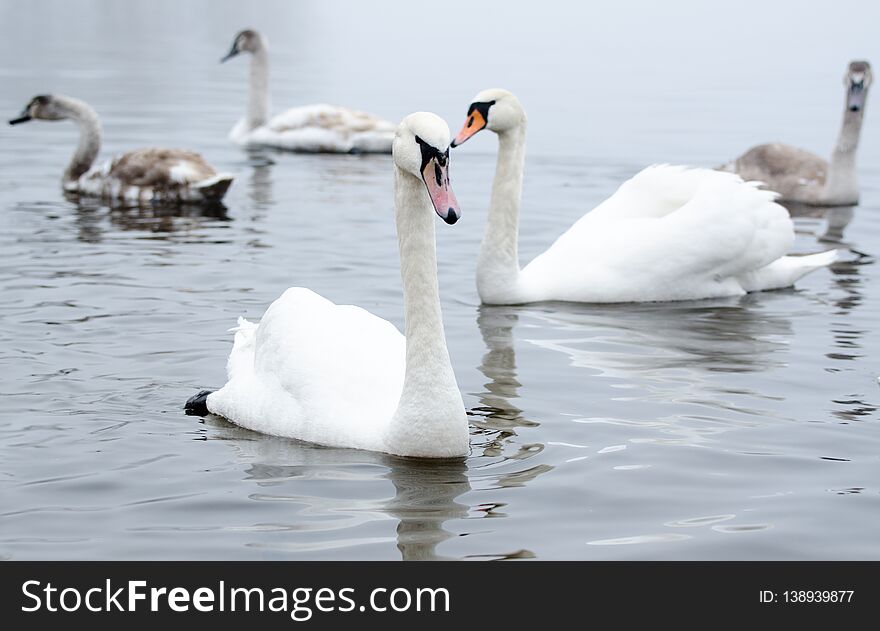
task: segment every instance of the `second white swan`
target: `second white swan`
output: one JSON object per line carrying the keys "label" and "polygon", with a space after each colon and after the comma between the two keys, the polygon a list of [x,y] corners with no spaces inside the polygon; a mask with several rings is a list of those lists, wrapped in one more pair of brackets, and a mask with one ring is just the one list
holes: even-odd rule
{"label": "second white swan", "polygon": [[785,256],[794,241],[793,225],[787,211],[773,201],[776,195],[729,173],[664,165],[648,167],[620,186],[617,192],[579,220],[522,270],[518,258],[518,229],[525,148],[526,115],[516,96],[505,90],[493,89],[480,92],[470,105],[465,124],[451,146],[457,147],[484,127],[498,134],[499,149],[487,224],[477,263],[477,288],[484,304],[514,304],[547,301],[593,302],[597,303],[684,300],[741,295],[747,292],[787,287],[809,272],[834,260],[835,251],[805,256]]}

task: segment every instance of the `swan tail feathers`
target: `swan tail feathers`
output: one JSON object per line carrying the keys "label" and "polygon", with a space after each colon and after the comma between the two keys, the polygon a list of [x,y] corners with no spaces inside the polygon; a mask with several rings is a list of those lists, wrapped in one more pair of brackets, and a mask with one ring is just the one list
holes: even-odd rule
{"label": "swan tail feathers", "polygon": [[829,250],[818,254],[794,256],[785,256],[757,270],[748,273],[739,278],[742,287],[748,292],[778,289],[792,286],[799,279],[817,269],[828,266],[838,259],[838,250]]}
{"label": "swan tail feathers", "polygon": [[239,317],[237,326],[228,330],[235,333],[233,347],[227,362],[227,373],[230,380],[236,375],[253,371],[254,350],[258,324],[249,321],[243,317]]}
{"label": "swan tail feathers", "polygon": [[[248,363],[252,366],[254,353],[255,335],[258,325],[242,317],[238,317],[237,326],[229,329],[229,332],[235,332],[233,347],[227,365],[227,372],[230,379],[236,374],[241,374]],[[184,405],[184,409],[187,415],[204,416],[211,412],[208,408],[208,397],[216,391],[210,390],[202,390],[188,399]]]}
{"label": "swan tail feathers", "polygon": [[193,184],[192,188],[198,191],[201,196],[210,201],[215,201],[219,202],[224,196],[234,180],[234,176],[228,173],[220,173],[200,181]]}
{"label": "swan tail feathers", "polygon": [[253,333],[256,329],[258,325],[252,322],[241,316],[237,320],[237,325],[228,329],[228,332],[233,332],[235,333],[240,332]]}

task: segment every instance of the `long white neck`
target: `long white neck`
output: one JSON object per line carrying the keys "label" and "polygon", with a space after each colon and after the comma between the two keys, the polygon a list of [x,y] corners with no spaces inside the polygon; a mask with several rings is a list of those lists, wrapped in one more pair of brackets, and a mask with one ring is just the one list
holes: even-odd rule
{"label": "long white neck", "polygon": [[859,193],[856,165],[856,155],[863,118],[864,108],[855,112],[845,109],[841,130],[829,164],[829,171],[826,181],[826,200],[831,203],[857,202]]}
{"label": "long white neck", "polygon": [[266,43],[262,41],[256,51],[252,52],[249,73],[249,95],[247,115],[247,124],[248,130],[253,130],[266,124],[269,116],[268,53]]}
{"label": "long white neck", "polygon": [[520,272],[518,252],[518,224],[521,199],[525,149],[526,120],[524,116],[521,125],[498,134],[499,142],[496,171],[493,182],[488,219],[477,263],[477,288],[482,302],[488,304],[503,304],[517,301],[519,276]]}
{"label": "long white neck", "polygon": [[389,428],[389,441],[396,452],[408,455],[445,456],[461,455],[466,452],[468,436],[464,407],[447,350],[440,306],[437,271],[434,223],[434,213],[424,185],[414,176],[395,166],[395,205],[405,312],[406,362],[404,383],[398,407]]}
{"label": "long white neck", "polygon": [[56,102],[64,111],[69,119],[74,121],[80,129],[80,136],[78,145],[64,174],[63,179],[64,183],[75,182],[91,167],[99,152],[101,144],[101,126],[96,112],[86,103],[74,98],[55,96]]}

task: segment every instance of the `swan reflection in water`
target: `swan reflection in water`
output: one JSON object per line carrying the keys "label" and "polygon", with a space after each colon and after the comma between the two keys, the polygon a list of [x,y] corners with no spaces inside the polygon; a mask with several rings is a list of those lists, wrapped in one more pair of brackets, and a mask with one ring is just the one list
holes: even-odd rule
{"label": "swan reflection in water", "polygon": [[520,340],[531,365],[551,365],[560,359],[569,366],[583,370],[553,372],[566,375],[564,382],[556,384],[565,398],[565,423],[585,424],[584,429],[594,440],[604,440],[611,446],[629,441],[697,445],[711,440],[721,432],[759,422],[764,416],[780,412],[782,398],[766,392],[763,379],[748,376],[786,366],[793,327],[785,309],[773,309],[774,301],[792,299],[796,292],[785,291],[695,302],[600,305],[557,303],[518,307],[518,317],[528,336]]}
{"label": "swan reflection in water", "polygon": [[848,247],[849,243],[844,238],[844,232],[855,216],[855,206],[836,206],[832,207],[818,206],[810,206],[793,202],[780,203],[788,209],[792,219],[825,219],[825,232],[816,236],[820,243],[827,243],[836,244],[842,247]]}
{"label": "swan reflection in water", "polygon": [[275,162],[267,150],[260,148],[247,148],[248,161],[251,171],[247,183],[247,194],[251,204],[254,218],[262,218],[276,202],[274,195],[272,172]]}
{"label": "swan reflection in water", "polygon": [[[518,322],[517,307],[481,305],[478,310],[477,323],[486,348],[479,370],[490,380],[484,384],[485,391],[474,394],[479,397],[480,404],[470,410],[472,424],[481,440],[472,440],[474,450],[481,449],[483,457],[489,459],[475,466],[482,468],[494,468],[499,464],[511,461],[525,461],[541,453],[545,449],[542,443],[520,443],[517,429],[538,427],[539,423],[524,417],[523,412],[513,401],[520,396],[518,392],[522,384],[518,381],[513,331]],[[499,487],[510,487],[521,486],[554,468],[550,465],[542,463],[528,468],[498,474],[494,484]],[[511,447],[514,453],[506,453]]]}
{"label": "swan reflection in water", "polygon": [[[146,204],[138,206],[111,206],[96,199],[81,197],[65,192],[65,196],[75,209],[78,240],[88,243],[98,243],[102,241],[106,232],[115,231],[140,231],[156,234],[170,234],[196,228],[208,221],[229,221],[226,207],[223,203],[170,205],[164,204]],[[105,225],[109,221],[110,227]]]}
{"label": "swan reflection in water", "polygon": [[[65,192],[65,198],[76,208],[76,222],[79,229],[78,239],[83,242],[99,243],[108,231],[142,231],[159,235],[164,234],[169,235],[198,228],[207,222],[232,221],[226,205],[222,203],[200,204],[158,204],[146,203],[138,205],[115,206],[100,199],[87,197]],[[250,150],[247,159],[249,174],[247,180],[242,179],[233,186],[244,186],[249,204],[248,215],[251,223],[259,223],[264,220],[269,210],[276,202],[273,193],[272,169],[274,162],[266,151]],[[110,228],[104,225],[109,220]]]}
{"label": "swan reflection in water", "polygon": [[481,405],[472,408],[472,424],[484,431],[485,435],[493,437],[484,448],[484,455],[495,455],[491,451],[500,451],[504,440],[516,435],[517,427],[536,427],[538,423],[524,418],[521,409],[512,401],[519,397],[518,389],[522,386],[517,377],[513,330],[519,320],[515,307],[498,307],[482,305],[478,311],[477,322],[486,350],[479,369],[489,381],[484,384],[485,392],[476,393]]}
{"label": "swan reflection in water", "polygon": [[826,224],[826,232],[818,239],[824,242],[845,244],[844,237],[844,231],[854,217],[854,206],[829,208],[825,214]]}
{"label": "swan reflection in water", "polygon": [[[274,550],[281,557],[308,554],[326,559],[339,549],[365,547],[367,557],[375,557],[376,546],[396,545],[403,560],[444,559],[437,551],[438,545],[458,535],[444,527],[447,521],[467,518],[469,507],[458,499],[470,490],[465,459],[421,460],[359,450],[327,448],[292,440],[259,434],[236,426],[218,417],[208,416],[205,420],[211,440],[224,440],[238,453],[237,461],[244,463],[244,480],[254,486],[247,498],[265,504],[257,511],[270,522],[252,525],[258,540],[245,545],[264,550],[270,559]],[[387,530],[372,526],[390,519],[397,519],[396,537],[387,536]],[[388,497],[387,480],[393,484],[393,496]],[[345,554],[345,558],[359,558],[358,554]]]}
{"label": "swan reflection in water", "polygon": [[[819,218],[825,220],[825,232],[817,235],[818,242],[832,243],[850,250],[845,260],[839,260],[831,266],[834,287],[841,293],[829,299],[837,308],[834,315],[840,318],[831,323],[831,332],[835,348],[825,355],[831,360],[847,362],[861,358],[863,351],[862,339],[867,332],[865,326],[849,318],[864,301],[862,267],[875,264],[875,257],[861,250],[858,245],[844,238],[844,232],[855,216],[855,206],[827,207],[812,207],[794,204],[786,204],[793,218]],[[878,409],[878,405],[869,401],[875,396],[873,392],[849,392],[832,398],[832,414],[844,422],[860,421],[871,415]],[[872,208],[863,208],[860,212],[873,212]],[[832,369],[838,371],[840,367]]]}
{"label": "swan reflection in water", "polygon": [[[266,504],[264,514],[271,515],[271,521],[244,526],[229,526],[237,530],[252,530],[260,539],[245,545],[262,550],[270,559],[275,551],[278,557],[309,554],[327,558],[336,549],[364,546],[372,558],[376,546],[395,544],[402,560],[438,560],[452,558],[437,551],[438,546],[448,540],[462,535],[447,526],[447,522],[479,517],[495,517],[482,505],[471,507],[460,498],[471,491],[467,461],[463,459],[415,459],[357,450],[326,448],[286,439],[262,435],[236,426],[218,417],[209,416],[204,419],[211,439],[225,441],[237,451],[239,461],[244,463],[244,480],[254,486],[247,498]],[[396,536],[347,536],[341,532],[376,532],[371,523],[397,519]],[[482,558],[528,558],[532,553],[520,550],[510,553],[473,555]],[[393,496],[387,497],[386,481],[393,485]],[[347,559],[358,555],[345,554]]]}
{"label": "swan reflection in water", "polygon": [[777,356],[778,352],[788,348],[788,339],[793,335],[791,319],[768,308],[775,299],[784,299],[792,294],[792,289],[776,292],[691,302],[645,303],[617,305],[548,305],[541,309],[530,310],[529,315],[557,334],[552,338],[537,338],[528,340],[532,345],[566,354],[574,366],[593,370],[605,376],[637,376],[651,380],[680,369],[690,370],[698,380],[701,372],[758,372],[785,365],[785,359]]}

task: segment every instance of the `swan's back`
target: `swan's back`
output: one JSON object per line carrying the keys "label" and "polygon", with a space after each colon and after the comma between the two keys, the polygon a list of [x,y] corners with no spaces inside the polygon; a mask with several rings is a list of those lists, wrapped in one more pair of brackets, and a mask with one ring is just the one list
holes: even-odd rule
{"label": "swan's back", "polygon": [[77,183],[80,192],[114,199],[145,202],[154,201],[177,201],[184,202],[207,201],[219,201],[227,191],[233,179],[230,175],[220,174],[198,153],[182,149],[146,148],[125,153],[85,173]]}
{"label": "swan's back", "polygon": [[729,176],[715,178],[711,171],[666,164],[660,164],[647,167],[621,185],[616,192],[582,219],[590,217],[590,221],[596,221],[601,217],[607,216],[611,221],[626,218],[659,218],[677,211],[693,199],[697,191],[709,184],[729,181]]}
{"label": "swan's back", "polygon": [[394,414],[402,391],[405,362],[405,338],[392,324],[359,307],[335,304],[308,289],[290,288],[270,306],[257,326],[244,322],[239,325],[228,367],[229,383],[208,398],[209,409],[247,428],[270,434],[293,437],[326,445],[381,450],[385,427]]}
{"label": "swan's back", "polygon": [[273,130],[282,132],[309,127],[319,128],[344,134],[352,134],[370,131],[387,131],[394,132],[396,126],[391,123],[364,112],[348,108],[323,104],[315,104],[291,109],[275,117],[270,121],[269,126]]}
{"label": "swan's back", "polygon": [[394,124],[364,112],[344,107],[316,104],[290,109],[272,118],[265,126],[249,131],[240,124],[232,133],[233,139],[249,144],[273,146],[293,151],[346,153],[351,152],[376,153],[389,153],[396,128]]}
{"label": "swan's back", "polygon": [[767,265],[785,254],[794,240],[793,226],[786,210],[773,201],[775,195],[730,173],[662,165],[647,168],[622,185],[614,195],[579,220],[547,250],[523,269],[522,278],[529,292],[546,293],[546,299],[559,299],[583,302],[616,302],[693,299],[741,294],[745,292],[737,277]]}
{"label": "swan's back", "polygon": [[745,180],[762,182],[766,187],[780,194],[782,199],[809,203],[819,201],[823,192],[828,172],[828,164],[826,160],[806,150],[780,143],[769,143],[753,147],[736,159],[720,167],[721,170],[739,174]]}
{"label": "swan's back", "polygon": [[214,168],[198,153],[181,149],[145,148],[126,153],[113,160],[110,167],[109,176],[117,179],[129,186],[145,186],[162,187],[191,184],[208,178],[216,174]]}

